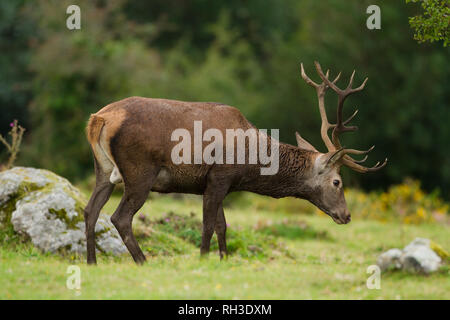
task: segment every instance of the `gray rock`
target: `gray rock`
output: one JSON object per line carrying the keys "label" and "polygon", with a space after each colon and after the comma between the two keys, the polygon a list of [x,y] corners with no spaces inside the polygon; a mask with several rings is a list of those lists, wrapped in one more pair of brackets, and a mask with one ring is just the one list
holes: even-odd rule
{"label": "gray rock", "polygon": [[428,239],[421,238],[417,238],[406,246],[403,250],[403,254],[401,258],[401,262],[404,269],[411,272],[428,273],[434,272],[438,270],[441,264],[442,259],[431,249],[430,245],[431,241]]}
{"label": "gray rock", "polygon": [[[11,225],[17,233],[27,236],[35,246],[46,252],[59,252],[63,249],[72,252],[83,253],[86,249],[85,228],[83,210],[87,202],[85,198],[78,189],[71,185],[69,181],[47,170],[21,167],[16,167],[7,171],[0,172],[0,228],[5,228]],[[96,243],[99,250],[105,252],[115,254],[126,253],[126,248],[117,232],[110,222],[107,215],[101,214],[96,227]]]}
{"label": "gray rock", "polygon": [[403,253],[400,249],[395,248],[387,251],[383,253],[378,257],[377,261],[377,265],[380,267],[381,271],[384,271],[390,269],[400,269],[402,266],[400,260]]}
{"label": "gray rock", "polygon": [[427,274],[438,270],[442,261],[441,257],[431,248],[431,240],[422,238],[416,238],[402,250],[396,249],[390,249],[379,256],[377,260],[377,264],[383,272],[384,271],[390,269],[402,269],[410,272],[423,273]]}

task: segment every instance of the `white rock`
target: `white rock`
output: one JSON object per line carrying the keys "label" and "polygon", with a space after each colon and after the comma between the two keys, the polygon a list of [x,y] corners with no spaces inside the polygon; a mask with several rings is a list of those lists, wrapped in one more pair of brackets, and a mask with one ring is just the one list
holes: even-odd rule
{"label": "white rock", "polygon": [[[0,173],[0,229],[11,223],[16,232],[28,236],[34,245],[46,252],[57,252],[62,249],[80,253],[85,252],[86,248],[85,228],[83,210],[87,202],[83,195],[65,179],[49,171],[40,169],[17,167]],[[101,251],[114,254],[121,254],[127,251],[119,235],[111,223],[108,216],[101,214],[96,229],[96,243]]]}
{"label": "white rock", "polygon": [[423,238],[416,238],[402,250],[396,249],[390,249],[379,256],[377,260],[377,264],[383,272],[384,271],[390,268],[403,269],[410,272],[425,273],[429,273],[437,271],[441,264],[442,260],[437,253],[430,248],[431,240]]}
{"label": "white rock", "polygon": [[400,269],[402,266],[400,260],[403,253],[400,249],[395,248],[387,251],[383,253],[378,257],[377,262],[377,264],[380,268],[382,272],[391,268],[396,269]]}
{"label": "white rock", "polygon": [[442,259],[430,248],[430,240],[422,238],[416,238],[415,240],[406,246],[403,250],[403,254],[401,258],[401,262],[405,270],[413,272],[430,273],[438,270],[441,264]]}
{"label": "white rock", "polygon": [[418,247],[421,246],[431,247],[430,246],[431,240],[429,239],[417,237],[402,250],[405,252],[407,252],[413,250]]}

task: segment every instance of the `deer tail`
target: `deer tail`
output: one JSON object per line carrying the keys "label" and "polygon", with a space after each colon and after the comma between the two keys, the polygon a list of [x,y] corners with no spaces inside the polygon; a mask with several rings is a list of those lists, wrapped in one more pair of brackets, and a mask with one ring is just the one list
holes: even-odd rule
{"label": "deer tail", "polygon": [[105,120],[101,117],[94,114],[92,114],[89,119],[88,124],[86,128],[86,132],[87,138],[92,147],[99,142],[101,132],[105,123]]}

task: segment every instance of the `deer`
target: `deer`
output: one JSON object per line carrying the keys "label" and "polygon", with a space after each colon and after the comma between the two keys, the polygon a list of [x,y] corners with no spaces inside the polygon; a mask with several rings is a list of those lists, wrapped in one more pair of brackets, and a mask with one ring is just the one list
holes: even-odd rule
{"label": "deer", "polygon": [[[343,120],[343,106],[347,97],[364,89],[368,78],[358,88],[353,88],[354,70],[345,89],[341,89],[336,84],[340,77],[340,72],[333,80],[329,80],[329,70],[324,74],[319,63],[315,62],[316,71],[323,82],[316,83],[307,76],[301,62],[300,66],[302,79],[316,90],[321,121],[321,137],[328,151],[324,153],[320,152],[296,131],[297,146],[280,142],[268,135],[264,137],[268,147],[275,143],[278,147],[279,170],[273,175],[260,175],[261,163],[230,164],[226,163],[174,164],[170,154],[175,142],[171,140],[171,133],[178,128],[183,128],[192,133],[194,121],[202,121],[204,128],[215,128],[222,132],[229,128],[246,130],[255,128],[237,108],[223,104],[208,102],[187,102],[174,100],[137,97],[130,97],[110,104],[90,116],[86,130],[87,138],[93,153],[96,182],[94,190],[84,211],[88,264],[96,264],[95,239],[95,226],[100,211],[108,200],[116,184],[124,182],[124,191],[120,203],[110,219],[135,262],[142,265],[146,258],[133,234],[132,227],[133,217],[147,200],[150,191],[162,193],[189,193],[203,196],[202,237],[200,252],[201,257],[209,254],[212,235],[216,232],[221,259],[227,255],[226,234],[227,226],[222,202],[230,192],[245,191],[275,198],[293,197],[309,201],[339,224],[348,224],[352,219],[346,203],[340,168],[345,166],[359,173],[377,172],[387,164],[387,158],[371,167],[366,167],[362,165],[374,147],[364,150],[344,148],[339,140],[342,133],[356,131],[357,127],[348,125],[358,112],[357,110],[347,119]],[[324,102],[325,92],[330,88],[338,95],[336,124],[329,123]],[[365,156],[360,160],[354,159],[355,154]],[[328,133],[332,128],[331,139]]]}

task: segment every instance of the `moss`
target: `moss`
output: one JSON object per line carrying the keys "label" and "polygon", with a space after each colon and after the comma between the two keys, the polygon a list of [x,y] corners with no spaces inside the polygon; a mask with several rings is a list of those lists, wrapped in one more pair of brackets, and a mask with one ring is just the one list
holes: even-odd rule
{"label": "moss", "polygon": [[71,219],[69,218],[67,213],[65,209],[56,210],[50,207],[49,212],[57,216],[57,218],[63,221],[66,225],[68,229],[78,229],[77,227],[77,223],[81,221],[84,221],[79,215]]}
{"label": "moss", "polygon": [[0,227],[4,227],[10,224],[12,214],[16,208],[16,203],[24,197],[34,191],[39,190],[43,188],[34,183],[24,180],[23,180],[14,194],[10,195],[8,200],[4,204],[0,206]]}
{"label": "moss", "polygon": [[0,227],[3,228],[10,224],[12,213],[15,210],[17,199],[16,197],[9,199],[6,203],[0,206]]}

